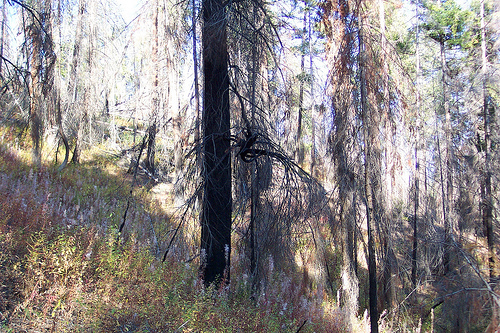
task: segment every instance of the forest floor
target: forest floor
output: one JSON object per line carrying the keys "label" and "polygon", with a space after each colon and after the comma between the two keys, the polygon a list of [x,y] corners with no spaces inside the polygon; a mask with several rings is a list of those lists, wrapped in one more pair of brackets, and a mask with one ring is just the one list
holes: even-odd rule
{"label": "forest floor", "polygon": [[[188,256],[196,251],[195,241],[189,240],[173,248],[165,262],[161,260],[172,231],[179,223],[164,210],[168,197],[165,186],[154,189],[157,199],[152,199],[150,188],[138,186],[130,193],[131,178],[111,159],[89,154],[89,158],[78,165],[70,165],[60,172],[52,161],[37,169],[32,166],[27,148],[15,149],[1,142],[0,147],[0,332],[362,332],[367,330],[367,318],[346,320],[342,311],[326,293],[319,295],[304,291],[300,273],[275,272],[264,294],[252,301],[246,277],[236,259],[232,271],[232,283],[228,290],[206,290],[198,276],[198,262]],[[124,231],[119,235],[118,226],[126,220]]]}

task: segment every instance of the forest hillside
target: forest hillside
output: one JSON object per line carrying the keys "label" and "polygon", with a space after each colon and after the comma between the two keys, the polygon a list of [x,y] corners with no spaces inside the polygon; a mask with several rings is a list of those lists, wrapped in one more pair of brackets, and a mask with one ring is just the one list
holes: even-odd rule
{"label": "forest hillside", "polygon": [[500,330],[499,128],[500,120],[500,8],[497,0],[283,0],[188,0],[110,1],[88,0],[0,0],[0,331],[13,332],[380,332],[496,332]]}
{"label": "forest hillside", "polygon": [[[172,221],[162,199],[155,199],[150,186],[138,186],[130,193],[131,177],[116,167],[115,160],[103,159],[98,153],[77,166],[70,166],[60,173],[55,165],[43,165],[37,169],[33,168],[28,154],[2,145],[0,151],[1,206],[2,210],[0,244],[0,332],[272,332],[295,331],[303,324],[302,332],[329,332],[344,331],[344,318],[328,295],[313,295],[304,283],[302,275],[291,270],[287,272],[270,271],[268,292],[256,301],[251,300],[248,277],[244,278],[244,268],[235,261],[233,273],[242,277],[235,279],[229,290],[204,287],[198,273],[199,262],[183,256],[185,251],[178,250],[162,262],[159,245],[163,244],[177,222]],[[128,205],[127,225],[122,234],[117,233]],[[186,240],[186,246],[197,247],[194,242]],[[359,320],[356,325],[363,327],[363,321]]]}

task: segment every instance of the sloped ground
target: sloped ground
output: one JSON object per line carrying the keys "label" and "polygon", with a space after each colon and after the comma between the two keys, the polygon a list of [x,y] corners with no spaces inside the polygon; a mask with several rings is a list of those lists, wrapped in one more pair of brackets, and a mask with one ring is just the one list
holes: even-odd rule
{"label": "sloped ground", "polygon": [[[235,262],[231,291],[205,290],[197,275],[197,262],[187,263],[174,254],[164,264],[159,260],[169,238],[165,236],[177,224],[164,213],[159,204],[147,199],[144,193],[139,190],[129,197],[130,184],[111,164],[101,160],[68,167],[59,174],[55,167],[45,166],[38,170],[33,169],[22,151],[16,151],[2,144],[0,148],[0,332],[295,332],[306,321],[299,332],[333,332],[363,330],[366,321],[360,321],[357,328],[347,324],[341,311],[324,295],[318,299],[302,293],[300,276],[276,273],[267,293],[256,302],[250,300],[247,284]],[[117,230],[129,201],[131,205],[126,218],[125,231],[119,238]]]}

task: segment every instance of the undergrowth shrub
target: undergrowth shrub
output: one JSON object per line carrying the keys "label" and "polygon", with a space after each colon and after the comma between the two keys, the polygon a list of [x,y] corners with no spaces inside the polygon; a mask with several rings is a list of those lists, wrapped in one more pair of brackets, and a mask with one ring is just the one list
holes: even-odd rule
{"label": "undergrowth shrub", "polygon": [[[216,290],[204,287],[198,276],[198,264],[194,261],[187,263],[180,260],[186,255],[169,255],[164,263],[158,259],[159,250],[169,238],[160,235],[177,225],[161,210],[162,206],[147,200],[144,191],[136,190],[131,197],[125,180],[111,176],[91,163],[68,167],[59,173],[52,167],[31,168],[28,161],[9,148],[0,145],[0,286],[0,331],[25,332],[33,331],[78,332],[294,332],[307,320],[300,332],[343,332],[344,328],[341,315],[324,292],[305,293],[302,273],[293,272],[281,273],[271,270],[265,292],[255,301],[251,299],[250,285],[242,273],[233,275],[231,290]],[[117,229],[122,220],[128,199],[131,203],[126,225],[126,233],[118,234]],[[233,272],[243,273],[243,269],[237,267]]]}

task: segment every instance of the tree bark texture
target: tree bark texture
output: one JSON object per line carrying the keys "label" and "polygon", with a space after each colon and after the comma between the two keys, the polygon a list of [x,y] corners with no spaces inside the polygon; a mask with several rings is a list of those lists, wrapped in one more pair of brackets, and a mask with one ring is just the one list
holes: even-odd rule
{"label": "tree bark texture", "polygon": [[29,89],[30,97],[30,120],[31,138],[33,142],[32,155],[32,161],[35,166],[40,166],[41,162],[41,137],[43,133],[43,123],[41,103],[42,93],[42,83],[40,77],[42,66],[42,61],[40,57],[42,46],[42,42],[40,37],[42,34],[41,28],[35,18],[30,16],[28,22],[30,22],[26,28],[28,37],[31,40],[32,46],[29,65],[30,73],[30,85]]}
{"label": "tree bark texture", "polygon": [[51,1],[45,0],[35,6],[35,11],[28,13],[29,18],[25,25],[25,31],[27,38],[30,42],[30,51],[28,55],[29,62],[28,66],[30,75],[30,84],[29,88],[30,98],[30,118],[31,137],[33,142],[32,155],[33,164],[36,166],[41,166],[41,152],[42,140],[44,129],[44,121],[47,115],[47,111],[45,111],[44,103],[53,87],[53,78],[55,59],[53,48],[51,18]]}
{"label": "tree bark texture", "polygon": [[153,87],[151,104],[152,108],[149,121],[150,123],[148,131],[147,154],[146,153],[145,167],[154,177],[155,171],[155,161],[156,143],[157,121],[159,113],[159,89],[158,85],[159,81],[158,76],[159,69],[158,60],[158,48],[159,44],[158,27],[159,27],[158,20],[158,16],[159,6],[158,1],[155,1],[153,11],[153,32],[152,55],[152,59],[154,71],[152,82]]}
{"label": "tree bark texture", "polygon": [[72,163],[79,163],[80,147],[80,140],[82,140],[83,132],[83,123],[86,118],[84,109],[81,105],[77,105],[78,83],[79,79],[78,70],[80,66],[81,54],[81,48],[84,35],[85,14],[88,12],[88,5],[87,0],[79,0],[79,4],[77,22],[75,33],[75,40],[72,57],[72,62],[70,68],[70,80],[68,80],[67,93],[68,91],[68,104],[66,112],[68,113],[70,108],[74,110],[70,111],[74,112],[77,120],[76,128],[77,126],[75,144],[72,159]]}
{"label": "tree bark texture", "polygon": [[360,85],[361,112],[363,123],[365,164],[364,179],[366,203],[366,215],[368,239],[368,259],[369,281],[369,301],[370,321],[371,333],[378,333],[378,317],[379,319],[377,304],[377,272],[375,250],[374,230],[375,200],[372,184],[373,176],[373,167],[374,159],[372,155],[372,136],[370,132],[372,132],[370,116],[368,108],[365,55],[365,46],[362,31],[363,27],[360,15],[359,32],[358,31],[359,48]]}

